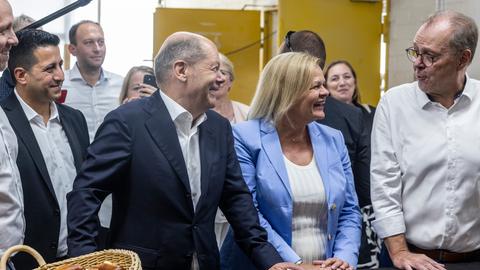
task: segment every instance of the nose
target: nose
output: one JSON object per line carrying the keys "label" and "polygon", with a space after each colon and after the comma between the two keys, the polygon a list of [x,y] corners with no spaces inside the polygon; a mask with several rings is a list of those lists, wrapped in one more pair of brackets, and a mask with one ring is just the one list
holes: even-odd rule
{"label": "nose", "polygon": [[322,87],[320,89],[319,93],[319,97],[324,98],[326,97],[330,94],[329,90],[324,86],[326,85],[322,85]]}
{"label": "nose", "polygon": [[18,40],[16,36],[14,30],[13,32],[13,28],[12,28],[9,30],[8,39],[7,41],[10,46],[16,46],[18,44]]}
{"label": "nose", "polygon": [[423,61],[422,55],[418,55],[415,59],[414,63],[413,61],[414,68],[423,67],[425,67],[425,65]]}
{"label": "nose", "polygon": [[217,71],[216,76],[217,74],[216,79],[217,84],[219,84],[219,85],[225,82],[226,80],[226,76],[225,76],[219,71]]}
{"label": "nose", "polygon": [[62,68],[60,67],[58,67],[55,72],[54,75],[53,79],[56,81],[62,81],[63,83],[64,79],[64,72]]}

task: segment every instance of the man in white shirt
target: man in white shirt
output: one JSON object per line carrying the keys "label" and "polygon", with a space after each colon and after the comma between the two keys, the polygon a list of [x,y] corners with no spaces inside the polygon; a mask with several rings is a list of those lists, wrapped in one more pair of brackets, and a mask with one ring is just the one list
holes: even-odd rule
{"label": "man in white shirt", "polygon": [[[3,110],[0,109],[0,214],[0,256],[2,256],[6,249],[12,246],[23,243],[25,224],[23,209],[23,197],[20,177],[16,163],[18,152],[17,138]],[[0,0],[0,39],[0,72],[6,68],[10,50],[13,46],[17,45],[18,41],[12,28],[13,18],[11,7],[7,0]]]}
{"label": "man in white shirt", "polygon": [[[49,262],[63,259],[67,254],[67,231],[66,220],[67,212],[66,193],[72,189],[73,181],[82,162],[89,142],[85,119],[80,111],[71,108],[54,102],[60,95],[64,74],[62,68],[63,61],[58,46],[60,40],[57,36],[41,30],[28,29],[17,32],[19,44],[11,49],[8,67],[14,76],[15,87],[14,92],[2,102],[2,107],[18,139],[18,155],[17,162],[23,189],[25,222],[26,226],[24,243],[35,248]],[[17,269],[32,269],[38,266],[30,256],[19,253],[12,258]]]}
{"label": "man in white shirt", "polygon": [[74,25],[70,28],[69,35],[70,44],[67,46],[69,51],[77,60],[73,67],[65,72],[65,80],[62,88],[67,90],[67,95],[64,103],[81,111],[87,120],[90,141],[93,141],[96,131],[102,122],[107,113],[119,106],[119,97],[123,80],[122,76],[107,71],[102,68],[106,53],[106,45],[103,31],[100,24],[92,21],[84,20]]}
{"label": "man in white shirt", "polygon": [[480,82],[467,76],[466,71],[473,58],[478,38],[477,26],[471,18],[457,12],[445,11],[432,15],[418,30],[413,41],[413,46],[406,50],[408,58],[412,61],[417,81],[392,88],[382,98],[376,112],[372,136],[371,193],[376,219],[373,223],[380,237],[384,238],[392,262],[399,269],[445,269],[444,263],[480,261],[480,154],[480,126],[477,121],[480,114]]}
{"label": "man in white shirt", "polygon": [[69,234],[68,243],[70,255],[76,256],[98,250],[94,237],[100,228],[96,216],[101,201],[109,194],[113,194],[113,209],[110,246],[114,248],[125,248],[138,252],[144,270],[174,269],[179,270],[208,270],[219,269],[219,254],[214,231],[214,222],[216,211],[219,206],[230,222],[238,242],[259,269],[303,269],[293,264],[284,263],[272,245],[268,243],[266,231],[260,226],[257,213],[250,193],[243,179],[233,145],[233,137],[229,121],[210,109],[214,104],[214,93],[223,81],[219,69],[219,56],[215,44],[204,37],[192,33],[180,32],[172,35],[166,39],[155,60],[156,79],[161,90],[149,97],[123,105],[108,114],[88,152],[87,158],[75,181],[73,190],[68,195],[68,220]]}
{"label": "man in white shirt", "polygon": [[[106,114],[119,106],[119,98],[123,81],[123,77],[103,69],[102,65],[104,61],[106,53],[106,45],[103,30],[100,24],[92,21],[85,20],[79,22],[71,27],[69,33],[70,44],[68,46],[69,51],[77,60],[76,64],[69,70],[65,72],[65,80],[63,85],[63,89],[67,89],[67,95],[64,103],[81,111],[85,117],[87,122],[90,142],[92,142],[98,128],[103,121]],[[102,204],[99,216],[102,227],[99,237],[106,241],[110,224],[112,207],[111,196]]]}

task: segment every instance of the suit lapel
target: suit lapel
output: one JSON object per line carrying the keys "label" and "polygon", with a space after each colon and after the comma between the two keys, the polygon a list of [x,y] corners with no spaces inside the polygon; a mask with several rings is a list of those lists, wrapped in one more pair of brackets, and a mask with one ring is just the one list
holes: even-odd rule
{"label": "suit lapel", "polygon": [[6,100],[3,106],[11,124],[17,136],[18,140],[21,140],[23,144],[26,148],[33,160],[44,182],[55,199],[56,200],[55,193],[50,179],[46,165],[42,154],[37,141],[34,135],[33,131],[19,102],[17,99],[15,94],[11,94]]}
{"label": "suit lapel", "polygon": [[219,153],[219,149],[213,148],[216,144],[215,143],[215,139],[209,125],[208,118],[204,123],[200,124],[199,129],[199,148],[200,152],[201,174],[201,196],[198,203],[199,206],[204,197],[205,199],[207,194],[209,181],[210,177],[211,161],[214,160],[214,155]]}
{"label": "suit lapel", "polygon": [[148,100],[146,107],[147,112],[149,112],[151,116],[146,122],[146,128],[155,142],[169,162],[180,180],[184,185],[186,190],[190,193],[191,191],[186,167],[175,126],[165,105],[158,91]]}
{"label": "suit lapel", "polygon": [[320,173],[324,187],[327,199],[332,197],[330,195],[329,175],[328,171],[329,157],[325,141],[319,131],[315,126],[315,123],[310,123],[308,126],[309,132],[317,167]]}
{"label": "suit lapel", "polygon": [[61,124],[66,134],[71,150],[74,160],[75,165],[77,172],[79,171],[83,160],[82,156],[82,152],[80,148],[79,140],[77,135],[73,128],[72,124],[69,120],[69,119],[65,114],[64,107],[61,105],[57,104],[57,107],[59,114]]}
{"label": "suit lapel", "polygon": [[293,198],[291,188],[289,182],[282,151],[278,134],[274,126],[268,122],[260,121],[261,137],[261,142],[264,149],[265,153],[284,186],[287,191],[291,199]]}

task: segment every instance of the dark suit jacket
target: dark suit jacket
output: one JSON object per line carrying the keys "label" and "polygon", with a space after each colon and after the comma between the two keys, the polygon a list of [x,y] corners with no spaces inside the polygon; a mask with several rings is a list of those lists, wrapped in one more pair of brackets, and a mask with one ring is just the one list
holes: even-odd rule
{"label": "dark suit jacket", "polygon": [[[21,177],[24,199],[24,210],[26,225],[24,244],[31,246],[39,252],[47,262],[55,261],[60,227],[60,210],[49,175],[43,156],[27,118],[15,94],[12,94],[2,102],[2,106],[17,136],[19,145],[17,163]],[[84,116],[81,112],[64,105],[57,104],[61,124],[68,138],[77,171],[79,170],[87,147],[89,143],[88,130]],[[31,269],[38,266],[31,256],[23,254],[19,254],[12,258],[17,269]]]}
{"label": "dark suit jacket", "polygon": [[11,74],[8,68],[4,70],[1,77],[0,78],[0,101],[2,101],[5,99],[12,93],[15,86],[15,85],[12,80],[11,75]]}
{"label": "dark suit jacket", "polygon": [[233,140],[229,121],[212,111],[206,112],[208,119],[199,126],[199,137],[201,168],[201,196],[194,212],[187,171],[174,124],[158,91],[150,97],[132,102],[121,106],[107,115],[87,153],[87,158],[75,181],[72,192],[68,194],[68,226],[70,231],[68,241],[70,255],[75,256],[95,251],[96,247],[94,238],[97,234],[99,226],[96,214],[103,199],[108,193],[113,193],[113,208],[110,239],[112,247],[133,250],[139,254],[143,269],[162,269],[191,270],[192,255],[196,252],[201,270],[219,269],[219,254],[214,231],[214,220],[218,205],[234,228],[237,241],[260,269],[265,269],[282,260],[267,240],[267,234],[260,225],[251,195],[243,179],[233,146]]}
{"label": "dark suit jacket", "polygon": [[349,154],[352,169],[354,177],[355,187],[359,201],[360,208],[371,204],[370,193],[370,174],[369,170],[370,164],[370,137],[369,130],[364,123],[362,111],[358,108],[336,100],[331,97],[327,97],[325,108],[325,118],[317,122],[342,131]]}

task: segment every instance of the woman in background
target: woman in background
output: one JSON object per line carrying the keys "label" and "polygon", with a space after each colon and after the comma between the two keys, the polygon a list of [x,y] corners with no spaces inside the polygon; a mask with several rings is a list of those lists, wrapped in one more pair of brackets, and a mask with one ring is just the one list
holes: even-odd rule
{"label": "woman in background", "polygon": [[143,83],[144,76],[147,74],[154,76],[154,72],[152,68],[145,66],[134,66],[129,70],[124,79],[119,98],[120,105],[132,100],[137,99],[141,97],[147,97],[154,93],[158,89],[153,86]]}
{"label": "woman in background", "polygon": [[[362,111],[364,124],[369,142],[373,123],[373,119],[375,111],[375,107],[361,103],[360,94],[357,81],[357,76],[355,71],[350,63],[342,60],[332,62],[326,69],[325,76],[327,81],[326,85],[332,97],[347,104],[357,107]],[[374,219],[374,214],[371,202],[370,191],[368,187],[367,191],[356,190],[363,193],[358,195],[361,199],[362,227],[362,233],[358,269],[377,268],[379,265],[378,257],[381,251],[381,241],[373,229],[371,223]]]}
{"label": "woman in background", "polygon": [[[334,269],[352,269],[356,266],[360,239],[361,219],[347,150],[341,132],[319,124],[315,121],[325,117],[323,109],[328,92],[324,87],[325,80],[317,58],[304,53],[285,53],[276,56],[267,64],[261,75],[247,121],[234,125],[235,147],[244,178],[251,192],[259,213],[260,224],[267,230],[269,242],[276,248],[284,261],[301,264],[304,269],[320,269],[325,266]],[[221,249],[221,269],[255,269],[236,244],[231,229]]]}
{"label": "woman in background", "polygon": [[[220,72],[224,80],[217,91],[213,92],[216,98],[214,110],[227,119],[233,124],[246,120],[249,108],[248,106],[242,103],[230,100],[228,94],[232,86],[235,76],[233,63],[223,54],[219,52],[220,62]],[[229,223],[221,211],[217,209],[217,214],[215,220],[215,229],[217,244],[220,249],[227,234],[229,227]]]}

